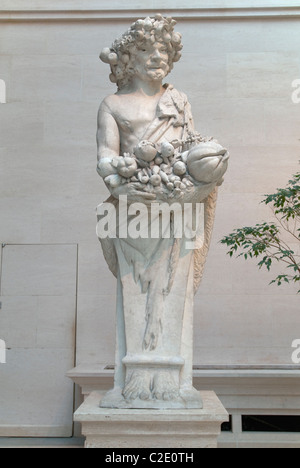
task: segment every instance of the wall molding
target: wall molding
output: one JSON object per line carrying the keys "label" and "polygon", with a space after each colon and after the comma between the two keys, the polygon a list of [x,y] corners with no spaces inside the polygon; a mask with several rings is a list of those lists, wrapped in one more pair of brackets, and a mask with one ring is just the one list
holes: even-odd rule
{"label": "wall molding", "polygon": [[[94,21],[98,22],[105,21],[111,21],[134,20],[141,17],[151,16],[157,12],[157,8],[141,9],[95,9],[89,8],[72,10],[71,8],[61,9],[2,9],[0,11],[0,22],[24,22],[29,21],[33,22],[46,21],[62,22],[75,21],[79,22],[84,21]],[[170,15],[176,19],[181,20],[207,20],[211,19],[215,20],[246,19],[265,19],[300,18],[300,5],[298,6],[291,6],[233,7],[229,7],[221,8],[217,7],[207,8],[170,8],[170,9],[158,8],[162,14]]]}

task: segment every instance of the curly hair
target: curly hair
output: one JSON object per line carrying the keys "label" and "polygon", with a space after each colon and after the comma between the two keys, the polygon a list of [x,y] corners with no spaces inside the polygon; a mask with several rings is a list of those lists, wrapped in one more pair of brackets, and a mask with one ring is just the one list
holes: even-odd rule
{"label": "curly hair", "polygon": [[134,74],[134,70],[133,65],[136,53],[140,49],[148,42],[153,43],[157,42],[162,43],[166,46],[168,53],[168,58],[169,72],[172,70],[174,62],[180,61],[182,45],[180,33],[174,32],[174,28],[176,21],[171,18],[164,18],[162,15],[158,14],[153,18],[148,17],[144,20],[140,19],[131,25],[127,32],[114,42],[111,48],[104,48],[100,55],[100,59],[104,62],[109,64],[111,68],[110,80],[117,85],[119,90],[128,84]]}

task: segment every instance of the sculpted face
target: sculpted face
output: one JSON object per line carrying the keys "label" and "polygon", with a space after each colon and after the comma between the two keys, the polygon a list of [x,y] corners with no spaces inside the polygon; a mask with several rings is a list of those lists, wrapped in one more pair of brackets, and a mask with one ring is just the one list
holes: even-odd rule
{"label": "sculpted face", "polygon": [[149,40],[138,49],[134,59],[134,71],[136,76],[144,81],[161,81],[167,75],[169,71],[169,67],[168,62],[169,58],[167,48],[165,43],[155,42],[153,45]]}
{"label": "sculpted face", "polygon": [[122,36],[113,43],[111,48],[105,47],[100,54],[100,59],[111,66],[110,80],[117,85],[119,90],[128,85],[134,76],[138,76],[142,79],[151,80],[162,80],[172,70],[174,63],[180,61],[182,47],[181,34],[174,31],[176,21],[171,18],[164,18],[162,15],[158,14],[153,18],[148,17],[143,20],[141,19],[132,24],[130,28]]}

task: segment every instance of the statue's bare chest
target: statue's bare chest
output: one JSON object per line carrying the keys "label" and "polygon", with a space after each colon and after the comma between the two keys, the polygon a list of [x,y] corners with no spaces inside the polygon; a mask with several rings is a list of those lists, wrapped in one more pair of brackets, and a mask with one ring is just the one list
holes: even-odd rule
{"label": "statue's bare chest", "polygon": [[141,139],[147,128],[156,117],[158,100],[155,98],[136,99],[132,96],[128,97],[126,96],[122,96],[114,110],[114,116],[119,127],[121,134],[133,135]]}

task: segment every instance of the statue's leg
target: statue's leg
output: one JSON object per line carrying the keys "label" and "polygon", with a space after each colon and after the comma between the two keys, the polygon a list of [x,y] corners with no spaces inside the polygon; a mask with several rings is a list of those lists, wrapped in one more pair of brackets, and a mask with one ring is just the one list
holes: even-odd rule
{"label": "statue's leg", "polygon": [[172,287],[169,293],[165,298],[163,323],[164,331],[162,335],[162,347],[169,353],[174,356],[180,356],[183,363],[178,372],[174,372],[173,367],[158,369],[153,378],[153,397],[157,399],[169,400],[169,401],[178,399],[182,384],[192,387],[192,365],[193,343],[193,301],[194,297],[193,288],[193,250],[185,250],[185,242],[183,239],[181,253],[178,263]]}
{"label": "statue's leg", "polygon": [[[139,271],[143,272],[138,276],[132,263],[125,256],[117,238],[116,244],[119,266],[118,294],[117,333],[117,345],[115,383],[115,391],[118,395],[118,402],[113,402],[114,407],[151,408],[169,407],[174,408],[186,407],[185,401],[181,394],[184,385],[186,395],[192,388],[192,331],[193,297],[193,252],[184,248],[185,243],[182,239],[182,246],[170,290],[168,292],[168,274],[172,249],[172,242],[161,245],[157,265],[155,260],[150,267],[142,265]],[[146,349],[145,340],[149,340],[150,346]]]}

